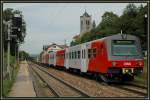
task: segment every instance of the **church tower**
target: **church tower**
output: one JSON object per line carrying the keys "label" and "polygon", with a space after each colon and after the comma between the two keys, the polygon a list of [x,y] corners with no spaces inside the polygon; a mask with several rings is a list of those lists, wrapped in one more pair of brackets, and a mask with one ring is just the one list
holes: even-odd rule
{"label": "church tower", "polygon": [[80,37],[85,33],[90,31],[92,28],[92,20],[90,15],[85,11],[83,15],[81,16],[80,17]]}

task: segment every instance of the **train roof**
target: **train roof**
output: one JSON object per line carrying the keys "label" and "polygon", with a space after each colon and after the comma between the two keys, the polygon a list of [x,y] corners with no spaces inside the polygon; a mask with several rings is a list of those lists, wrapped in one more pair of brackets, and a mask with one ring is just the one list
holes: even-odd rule
{"label": "train roof", "polygon": [[[130,34],[120,34],[119,32],[118,34],[112,35],[111,36],[104,37],[100,39],[94,40],[89,42],[94,42],[99,40],[115,39],[115,38],[120,38],[121,37],[125,39],[131,38],[130,39],[137,39],[137,37],[133,35],[130,35]],[[123,37],[122,37],[123,36]]]}
{"label": "train roof", "polygon": [[[135,40],[135,39],[139,39],[136,36],[133,35],[130,35],[130,34],[120,34],[120,33],[113,35],[105,37],[96,40],[90,41],[89,42],[86,42],[81,44],[75,45],[75,46],[69,46],[74,48],[74,47],[80,46],[81,45],[87,44],[92,42],[96,42],[96,41],[102,41],[102,40],[111,40],[111,39],[117,39],[117,38],[121,38],[123,36],[123,38],[132,39]],[[64,50],[67,49],[67,48],[61,49]],[[70,48],[68,47],[68,48]]]}

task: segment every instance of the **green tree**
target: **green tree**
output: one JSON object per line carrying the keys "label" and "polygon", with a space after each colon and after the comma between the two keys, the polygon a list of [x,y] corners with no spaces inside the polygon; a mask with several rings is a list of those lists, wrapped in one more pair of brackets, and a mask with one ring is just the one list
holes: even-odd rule
{"label": "green tree", "polygon": [[147,47],[147,33],[145,28],[146,26],[145,14],[147,14],[147,6],[143,7],[143,5],[141,5],[138,7],[137,7],[133,4],[129,4],[124,10],[124,12],[122,16],[120,17],[121,19],[121,28],[123,31],[123,33],[127,34],[131,34],[136,36],[140,38],[142,44],[142,48],[146,49]]}
{"label": "green tree", "polygon": [[24,51],[20,51],[19,54],[19,58],[22,60],[24,60],[30,57],[29,53],[28,53]]}
{"label": "green tree", "polygon": [[[15,51],[18,51],[18,46],[17,42],[22,43],[24,42],[24,39],[26,35],[26,24],[24,18],[22,22],[23,23],[22,26],[21,33],[19,34],[17,34],[17,39],[15,38],[16,39],[13,38],[10,43],[12,44],[10,44],[11,46],[10,47],[11,51],[11,55],[15,56],[13,55],[15,55]],[[12,8],[8,8],[4,10],[3,13],[3,20],[7,21],[11,19],[14,15],[15,14],[20,14],[22,17],[23,18],[22,12],[18,10],[10,9]],[[3,23],[3,34],[4,48],[5,52],[7,49],[7,28]],[[17,40],[19,41],[16,41]]]}
{"label": "green tree", "polygon": [[99,31],[100,29],[102,34],[103,33],[109,35],[115,34],[121,31],[119,30],[118,29],[118,25],[120,24],[118,20],[119,20],[119,19],[118,15],[117,15],[112,12],[105,12],[102,17],[102,20],[99,26],[100,27]]}
{"label": "green tree", "polygon": [[131,34],[136,36],[140,38],[142,44],[142,48],[145,49],[147,49],[147,19],[145,18],[145,14],[147,14],[147,5],[143,7],[143,5],[141,5],[138,7],[131,3],[132,4],[128,4],[124,10],[122,15],[120,17],[112,12],[105,12],[102,17],[102,20],[97,27],[93,28],[90,32],[85,33],[81,38],[80,41],[76,41],[76,39],[73,44],[75,45],[77,44],[86,42],[101,38],[111,35],[116,34],[121,32],[122,29],[124,35],[125,34]]}

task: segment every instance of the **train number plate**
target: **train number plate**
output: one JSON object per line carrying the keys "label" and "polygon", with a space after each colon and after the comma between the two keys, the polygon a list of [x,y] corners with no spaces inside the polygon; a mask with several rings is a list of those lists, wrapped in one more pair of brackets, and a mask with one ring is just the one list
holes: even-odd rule
{"label": "train number plate", "polygon": [[128,73],[133,73],[134,71],[134,69],[132,68],[122,68],[122,70],[123,74]]}

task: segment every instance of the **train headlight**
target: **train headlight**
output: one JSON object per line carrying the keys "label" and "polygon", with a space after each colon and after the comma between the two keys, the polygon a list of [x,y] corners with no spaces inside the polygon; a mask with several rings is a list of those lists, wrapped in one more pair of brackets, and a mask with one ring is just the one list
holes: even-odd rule
{"label": "train headlight", "polygon": [[113,61],[112,64],[112,66],[116,66],[116,62]]}

